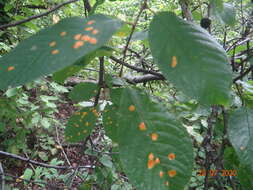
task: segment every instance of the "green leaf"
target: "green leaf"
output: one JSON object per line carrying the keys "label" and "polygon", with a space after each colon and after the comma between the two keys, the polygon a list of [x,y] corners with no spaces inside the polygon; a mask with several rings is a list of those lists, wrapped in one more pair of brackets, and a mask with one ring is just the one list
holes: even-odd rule
{"label": "green leaf", "polygon": [[253,128],[253,109],[244,108],[240,108],[230,115],[229,120],[229,126],[228,131],[229,139],[235,150],[238,156],[241,163],[246,166],[250,167],[250,168],[253,173],[253,132],[252,134]]}
{"label": "green leaf", "polygon": [[33,174],[33,171],[31,169],[27,168],[24,173],[23,175],[23,179],[28,180],[30,180]]}
{"label": "green leaf", "polygon": [[103,165],[109,168],[112,168],[113,166],[113,164],[111,160],[110,156],[106,155],[103,155],[99,160]]}
{"label": "green leaf", "polygon": [[146,29],[147,30],[140,31],[133,33],[131,40],[131,41],[142,40],[146,40],[148,37],[148,30]]}
{"label": "green leaf", "polygon": [[97,95],[98,91],[98,85],[94,83],[86,82],[88,83],[80,83],[76,85],[70,93],[69,96],[73,101],[84,101],[88,100],[93,97]]}
{"label": "green leaf", "polygon": [[4,132],[5,128],[5,124],[1,122],[0,123],[0,132]]}
{"label": "green leaf", "polygon": [[85,108],[80,111],[73,114],[69,120],[66,126],[65,131],[65,137],[67,141],[72,142],[77,142],[82,140],[86,138],[90,133],[93,129],[98,116],[97,110],[94,108]]}
{"label": "green leaf", "polygon": [[231,4],[227,3],[223,3],[223,8],[217,8],[215,4],[211,4],[213,5],[212,8],[212,13],[222,22],[220,23],[226,24],[232,26],[235,24],[236,20],[236,12],[235,7]]}
{"label": "green leaf", "polygon": [[239,169],[237,173],[238,177],[240,181],[240,183],[245,190],[249,190],[253,189],[253,173],[249,168],[242,164]]}
{"label": "green leaf", "polygon": [[112,93],[112,102],[119,107],[113,113],[118,117],[117,121],[112,123],[115,132],[118,136],[120,156],[124,170],[129,179],[138,190],[152,190],[156,189],[163,190],[168,189],[168,186],[173,190],[183,189],[192,174],[193,154],[191,140],[184,127],[179,124],[174,118],[170,117],[162,105],[151,101],[148,95],[140,92],[139,90],[131,89],[116,89],[116,93]]}
{"label": "green leaf", "polygon": [[181,19],[171,12],[162,12],[156,15],[151,23],[149,31],[149,39],[151,51],[155,61],[165,77],[186,95],[197,100],[202,104],[209,105],[217,104],[228,105],[230,96],[229,95],[230,87],[232,83],[232,75],[228,63],[228,59],[224,50],[207,32],[199,26]]}
{"label": "green leaf", "polygon": [[131,28],[128,24],[124,24],[115,34],[115,36],[122,37],[127,37],[131,32]]}
{"label": "green leaf", "polygon": [[85,19],[77,17],[69,18],[63,20],[57,24],[41,31],[35,35],[23,41],[12,51],[8,54],[0,58],[0,89],[5,89],[9,86],[18,86],[42,76],[50,74],[60,70],[74,63],[82,57],[104,45],[109,40],[113,34],[122,25],[121,21],[102,15],[94,15]]}
{"label": "green leaf", "polygon": [[44,152],[40,151],[39,153],[38,151],[38,155],[40,158],[41,159],[44,161],[48,161],[48,155]]}

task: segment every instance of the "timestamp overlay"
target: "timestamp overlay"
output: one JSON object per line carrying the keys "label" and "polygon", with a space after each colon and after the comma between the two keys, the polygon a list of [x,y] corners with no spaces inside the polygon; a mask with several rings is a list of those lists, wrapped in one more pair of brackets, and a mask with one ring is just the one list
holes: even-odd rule
{"label": "timestamp overlay", "polygon": [[203,169],[199,169],[197,174],[199,175],[197,176],[206,176],[207,174],[211,176],[215,176],[219,175],[224,176],[237,176],[237,170],[233,169],[229,170],[224,169],[220,170],[214,169],[207,170]]}

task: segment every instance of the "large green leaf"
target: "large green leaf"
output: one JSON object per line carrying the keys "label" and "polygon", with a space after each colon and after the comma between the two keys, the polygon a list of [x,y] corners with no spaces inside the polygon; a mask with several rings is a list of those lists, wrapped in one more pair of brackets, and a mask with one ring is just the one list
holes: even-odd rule
{"label": "large green leaf", "polygon": [[122,23],[118,19],[113,19],[103,15],[95,15],[85,19],[77,17],[69,18],[65,19],[57,24],[41,31],[37,34],[21,42],[15,49],[5,56],[0,59],[0,89],[4,89],[10,86],[17,86],[33,80],[41,76],[53,73],[62,69],[74,63],[82,57],[104,45],[111,37],[116,30],[119,29]]}
{"label": "large green leaf", "polygon": [[[167,189],[174,190],[183,189],[191,176],[193,159],[192,144],[190,139],[184,127],[181,126],[175,119],[171,118],[162,105],[151,101],[148,95],[138,90],[132,89],[119,89],[116,93],[112,93],[112,99],[116,109],[112,110],[117,120],[112,119],[110,125],[115,128],[114,132],[118,137],[120,156],[124,170],[130,180],[138,190],[163,190]],[[110,117],[114,117],[112,113]],[[105,121],[104,125],[107,125]]]}
{"label": "large green leaf", "polygon": [[72,100],[77,101],[87,101],[91,98],[97,95],[98,91],[98,87],[99,88],[97,84],[89,82],[85,83],[80,83],[76,85],[70,93],[69,96]]}
{"label": "large green leaf", "polygon": [[232,81],[232,75],[228,63],[228,59],[224,50],[204,29],[194,24],[181,19],[173,13],[167,12],[162,12],[156,15],[151,23],[149,31],[149,38],[151,50],[155,61],[166,78],[176,86],[180,90],[190,97],[196,99],[201,103],[206,105],[219,104],[227,105],[229,101],[229,92]]}
{"label": "large green leaf", "polygon": [[253,109],[244,108],[240,108],[230,115],[229,122],[229,126],[228,131],[229,139],[235,150],[238,156],[241,163],[251,168],[252,173],[253,171]]}
{"label": "large green leaf", "polygon": [[69,120],[66,126],[65,131],[65,137],[67,141],[72,142],[77,142],[83,140],[90,134],[94,127],[98,116],[98,113],[96,109],[94,108],[84,108],[78,112],[74,113]]}

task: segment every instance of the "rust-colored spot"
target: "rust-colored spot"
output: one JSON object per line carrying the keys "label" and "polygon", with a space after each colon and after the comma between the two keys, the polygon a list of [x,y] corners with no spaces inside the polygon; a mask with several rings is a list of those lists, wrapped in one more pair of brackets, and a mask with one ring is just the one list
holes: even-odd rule
{"label": "rust-colored spot", "polygon": [[154,154],[152,153],[151,152],[148,156],[149,161],[150,160],[154,160]]}
{"label": "rust-colored spot", "polygon": [[93,27],[87,27],[83,30],[88,31],[92,31],[93,29]]}
{"label": "rust-colored spot", "polygon": [[148,164],[147,168],[148,166],[148,169],[152,169],[155,165],[155,161],[153,160],[149,160],[147,166]]}
{"label": "rust-colored spot", "polygon": [[146,126],[144,122],[141,122],[139,125],[139,130],[144,131],[146,130]]}
{"label": "rust-colored spot", "polygon": [[161,172],[160,170],[159,175],[161,179],[164,175],[164,172],[162,171]]}
{"label": "rust-colored spot", "polygon": [[135,111],[135,106],[134,105],[130,105],[128,108],[128,110],[132,112]]}
{"label": "rust-colored spot", "polygon": [[60,33],[60,37],[61,35],[62,37],[66,35],[68,33],[64,31]]}
{"label": "rust-colored spot", "polygon": [[177,66],[177,57],[176,56],[172,56],[171,67],[174,68]]}
{"label": "rust-colored spot", "polygon": [[92,32],[93,35],[95,35],[99,33],[100,32],[96,29],[95,28]]}
{"label": "rust-colored spot", "polygon": [[89,41],[90,42],[88,43],[95,44],[97,43],[97,39],[96,38],[92,38],[92,36]]}
{"label": "rust-colored spot", "polygon": [[15,69],[15,67],[13,66],[11,66],[6,69],[9,71],[11,71]]}
{"label": "rust-colored spot", "polygon": [[82,41],[76,41],[74,45],[72,47],[75,49],[79,48],[84,45],[84,42]]}
{"label": "rust-colored spot", "polygon": [[155,164],[160,164],[160,159],[158,158],[155,159]]}
{"label": "rust-colored spot", "polygon": [[152,141],[156,141],[158,138],[158,134],[156,133],[152,133],[151,136]]}
{"label": "rust-colored spot", "polygon": [[83,35],[81,38],[81,40],[85,41],[89,41],[90,40],[90,36],[86,35]]}
{"label": "rust-colored spot", "polygon": [[74,37],[75,40],[80,40],[82,36],[82,34],[76,34]]}
{"label": "rust-colored spot", "polygon": [[60,53],[59,52],[59,50],[55,49],[56,50],[52,50],[51,53],[53,55]]}
{"label": "rust-colored spot", "polygon": [[80,112],[77,112],[74,114],[79,115],[80,115]]}
{"label": "rust-colored spot", "polygon": [[85,126],[89,126],[89,122],[87,122],[86,121]]}
{"label": "rust-colored spot", "polygon": [[170,170],[169,169],[168,174],[170,177],[174,177],[177,173],[176,170]]}
{"label": "rust-colored spot", "polygon": [[165,183],[166,186],[169,186],[169,182],[167,180]]}
{"label": "rust-colored spot", "polygon": [[170,160],[174,160],[176,156],[175,155],[174,153],[170,153],[168,156],[169,161]]}
{"label": "rust-colored spot", "polygon": [[49,46],[52,47],[56,46],[56,42],[54,41],[53,41],[49,43]]}
{"label": "rust-colored spot", "polygon": [[86,112],[82,112],[82,115],[85,116],[89,113]]}
{"label": "rust-colored spot", "polygon": [[87,25],[91,25],[95,23],[95,20],[91,20],[87,22]]}

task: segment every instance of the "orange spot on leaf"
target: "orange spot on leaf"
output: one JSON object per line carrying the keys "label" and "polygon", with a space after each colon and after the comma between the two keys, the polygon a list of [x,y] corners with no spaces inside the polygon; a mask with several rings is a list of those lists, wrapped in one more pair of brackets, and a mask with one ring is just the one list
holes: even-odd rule
{"label": "orange spot on leaf", "polygon": [[62,37],[66,35],[68,33],[64,31],[60,33],[60,37],[61,35]]}
{"label": "orange spot on leaf", "polygon": [[81,40],[85,41],[89,41],[90,39],[91,38],[87,35],[83,35],[81,38]]}
{"label": "orange spot on leaf", "polygon": [[144,131],[146,130],[146,127],[144,122],[141,122],[139,125],[139,130]]}
{"label": "orange spot on leaf", "polygon": [[128,110],[132,112],[135,111],[135,106],[134,105],[130,105],[128,108]]}
{"label": "orange spot on leaf", "polygon": [[95,23],[95,20],[91,20],[87,22],[87,25],[91,25]]}
{"label": "orange spot on leaf", "polygon": [[11,66],[6,69],[9,71],[11,71],[15,69],[15,67],[13,66]]}
{"label": "orange spot on leaf", "polygon": [[174,160],[176,156],[175,155],[174,153],[170,153],[168,156],[169,161],[170,160]]}
{"label": "orange spot on leaf", "polygon": [[86,31],[92,31],[93,29],[93,27],[87,27],[83,29]]}
{"label": "orange spot on leaf", "polygon": [[161,172],[160,170],[159,175],[161,178],[164,176],[164,172],[162,171]]}
{"label": "orange spot on leaf", "polygon": [[53,41],[49,43],[49,46],[52,47],[56,46],[56,42],[54,41]]}
{"label": "orange spot on leaf", "polygon": [[52,50],[51,53],[53,55],[60,53],[59,52],[59,50],[55,49],[56,50]]}
{"label": "orange spot on leaf", "polygon": [[80,40],[82,36],[82,34],[76,34],[74,37],[75,40]]}
{"label": "orange spot on leaf", "polygon": [[160,163],[160,159],[158,158],[155,159],[155,164],[159,164]]}
{"label": "orange spot on leaf", "polygon": [[149,160],[153,160],[154,158],[154,154],[152,153],[151,152],[148,156]]}
{"label": "orange spot on leaf", "polygon": [[149,160],[148,163],[148,169],[152,169],[155,165],[155,161],[153,160]]}
{"label": "orange spot on leaf", "polygon": [[151,136],[152,141],[156,141],[158,138],[158,134],[156,133],[152,133]]}
{"label": "orange spot on leaf", "polygon": [[173,177],[178,173],[174,170],[170,170],[169,169],[168,174],[170,177]]}
{"label": "orange spot on leaf", "polygon": [[99,31],[95,29],[92,31],[93,36],[94,35],[95,35],[99,33]]}
{"label": "orange spot on leaf", "polygon": [[97,43],[97,39],[96,38],[92,38],[92,36],[89,41],[90,42],[88,43],[95,44]]}
{"label": "orange spot on leaf", "polygon": [[84,45],[84,42],[82,41],[76,41],[74,45],[72,47],[75,49],[77,49]]}
{"label": "orange spot on leaf", "polygon": [[174,68],[177,66],[177,57],[175,56],[172,57],[171,67]]}

